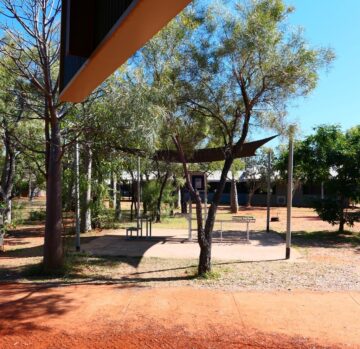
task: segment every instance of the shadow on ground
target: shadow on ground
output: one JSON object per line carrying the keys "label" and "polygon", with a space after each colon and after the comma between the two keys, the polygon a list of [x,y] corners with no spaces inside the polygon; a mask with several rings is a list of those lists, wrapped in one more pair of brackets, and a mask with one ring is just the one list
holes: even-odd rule
{"label": "shadow on ground", "polygon": [[[14,238],[7,236],[5,240],[5,252],[0,251],[0,259],[17,258],[43,257],[43,244],[29,247],[24,247],[31,243],[23,240],[18,240],[18,238]],[[64,238],[64,244],[65,250],[72,250],[75,245],[75,238],[72,236],[68,236]],[[81,239],[84,244],[88,243],[98,237],[82,237]],[[25,246],[20,248],[11,250],[7,249],[8,246]]]}
{"label": "shadow on ground", "polygon": [[127,238],[123,236],[115,235],[107,235],[94,239],[88,243],[82,240],[82,246],[83,252],[100,257],[104,256],[109,257],[113,256],[116,257],[132,257],[128,259],[128,264],[135,268],[137,268],[145,254],[150,248],[157,244],[171,242],[176,243],[180,243],[184,241],[184,239],[180,239],[169,237],[171,236],[165,237],[137,238]]}
{"label": "shadow on ground", "polygon": [[[280,245],[284,243],[284,239],[277,233],[272,231],[268,233],[261,231],[250,231],[250,240],[255,242],[260,246],[276,246]],[[246,232],[242,231],[234,230],[223,230],[222,235],[223,241],[220,240],[221,234],[219,230],[213,231],[213,243],[222,243],[243,244],[247,244],[246,236]]]}
{"label": "shadow on ground", "polygon": [[[9,282],[24,279],[30,281],[34,284],[53,286],[59,286],[89,284],[99,284],[118,285],[122,287],[147,287],[149,283],[165,283],[177,281],[189,281],[197,279],[197,260],[177,260],[175,266],[166,268],[156,266],[156,259],[152,259],[155,265],[151,268],[138,271],[137,267],[133,267],[141,263],[142,257],[122,257],[106,256],[98,257],[73,254],[71,264],[65,274],[61,276],[57,275],[50,276],[44,275],[40,272],[40,264],[35,264],[24,267],[16,267],[4,269],[0,269],[0,280]],[[285,259],[272,259],[274,260],[254,261],[214,261],[212,264],[215,269],[221,268],[225,268],[241,264],[256,264],[282,261]],[[106,271],[113,270],[122,265],[132,266],[133,269],[126,269],[121,276],[109,276]],[[98,267],[100,271],[88,275],[82,271],[81,267],[85,266],[93,269]],[[103,267],[105,272],[101,273]]]}
{"label": "shadow on ground", "polygon": [[65,313],[71,306],[71,300],[62,295],[56,294],[48,294],[49,286],[29,285],[12,284],[10,285],[3,284],[0,288],[0,300],[1,298],[0,309],[1,318],[0,325],[0,335],[8,335],[21,333],[23,331],[46,330],[46,327],[38,320],[44,317],[57,317]]}
{"label": "shadow on ground", "polygon": [[17,238],[15,239],[25,238],[44,237],[44,226],[42,225],[35,225],[37,226],[33,226],[23,227],[19,229],[16,229],[8,231],[6,235],[10,238]]}

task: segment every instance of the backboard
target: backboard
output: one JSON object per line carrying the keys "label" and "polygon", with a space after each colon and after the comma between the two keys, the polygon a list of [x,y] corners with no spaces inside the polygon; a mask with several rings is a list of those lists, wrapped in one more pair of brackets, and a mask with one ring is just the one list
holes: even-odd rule
{"label": "backboard", "polygon": [[123,64],[144,45],[173,18],[191,2],[191,0],[62,0],[61,56],[60,67],[60,100],[71,102],[81,102],[112,73]]}

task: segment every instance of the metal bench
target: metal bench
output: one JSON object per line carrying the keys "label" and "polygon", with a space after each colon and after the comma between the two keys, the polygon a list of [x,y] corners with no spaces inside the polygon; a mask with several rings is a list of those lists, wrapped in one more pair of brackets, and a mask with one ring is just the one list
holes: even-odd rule
{"label": "metal bench", "polygon": [[234,216],[233,215],[232,220],[239,223],[246,223],[246,231],[247,243],[251,242],[250,241],[250,236],[249,224],[251,223],[255,223],[256,221],[256,219],[252,216]]}
{"label": "metal bench", "polygon": [[126,235],[127,239],[129,237],[133,237],[133,232],[136,232],[136,236],[139,237],[139,232],[141,237],[142,235],[142,233],[140,228],[134,227],[129,227],[127,228],[126,229]]}
{"label": "metal bench", "polygon": [[221,226],[220,233],[220,240],[222,243],[223,239],[223,223],[228,223],[232,222],[241,223],[246,223],[246,239],[247,243],[250,243],[250,233],[249,224],[251,223],[255,223],[256,221],[256,219],[252,216],[234,216],[233,215],[232,220],[221,220],[216,222],[220,222]]}

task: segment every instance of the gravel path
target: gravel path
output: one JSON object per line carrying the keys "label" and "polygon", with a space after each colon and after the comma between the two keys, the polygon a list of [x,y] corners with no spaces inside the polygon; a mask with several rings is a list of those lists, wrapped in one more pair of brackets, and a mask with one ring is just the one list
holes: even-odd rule
{"label": "gravel path", "polygon": [[83,257],[78,263],[75,274],[71,275],[72,279],[67,281],[72,282],[77,281],[77,275],[82,276],[78,281],[85,282],[90,281],[107,282],[123,284],[133,284],[150,287],[187,286],[233,290],[297,290],[301,289],[323,291],[337,291],[360,290],[360,255],[350,250],[345,250],[316,248],[308,252],[302,249],[304,256],[301,260],[291,261],[280,260],[267,262],[213,261],[213,273],[209,275],[207,279],[200,279],[195,277],[196,272],[197,260],[164,259],[158,258],[115,258]]}

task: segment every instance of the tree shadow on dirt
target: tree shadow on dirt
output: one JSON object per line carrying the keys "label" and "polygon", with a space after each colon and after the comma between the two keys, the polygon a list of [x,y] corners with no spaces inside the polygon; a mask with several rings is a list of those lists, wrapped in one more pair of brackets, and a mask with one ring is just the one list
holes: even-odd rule
{"label": "tree shadow on dirt", "polygon": [[[107,273],[109,270],[113,270],[122,264],[133,265],[140,263],[141,257],[125,257],[104,256],[100,257],[87,257],[86,263],[82,258],[78,262],[74,263],[65,275],[61,276],[46,276],[37,272],[39,269],[39,263],[25,268],[18,267],[7,270],[7,278],[2,277],[0,268],[0,279],[10,281],[14,281],[23,278],[33,283],[45,284],[51,286],[82,285],[96,285],[100,284],[115,285],[125,288],[130,287],[147,287],[152,283],[169,283],[179,281],[191,281],[197,279],[197,261],[178,261],[179,265],[168,268],[156,267],[141,271],[135,270],[136,271],[127,270],[118,276]],[[285,259],[273,259],[275,260],[253,261],[216,261],[212,263],[214,268],[228,267],[240,264],[266,263],[271,262],[283,261]],[[100,271],[93,274],[86,274],[77,266],[86,266],[91,268],[100,267]]]}
{"label": "tree shadow on dirt", "polygon": [[[41,245],[34,246],[28,247],[23,247],[15,249],[9,249],[6,247],[21,246],[25,246],[31,243],[17,238],[5,237],[5,252],[0,251],[0,260],[4,258],[22,258],[39,257],[43,257],[43,240],[41,240]],[[71,250],[75,245],[75,240],[74,236],[66,236],[63,241],[65,250]],[[96,239],[96,237],[82,237],[81,239],[84,244]]]}
{"label": "tree shadow on dirt", "polygon": [[4,284],[0,289],[0,299],[2,300],[0,304],[0,336],[3,335],[21,334],[23,331],[46,330],[46,322],[42,321],[43,317],[50,318],[55,318],[67,312],[71,306],[71,299],[63,295],[55,294],[50,294],[48,286],[11,284]]}
{"label": "tree shadow on dirt", "polygon": [[[213,232],[213,242],[216,243],[247,244],[247,238],[246,231],[230,230],[222,230],[222,242],[221,239],[221,231],[217,230]],[[251,241],[256,241],[259,246],[275,246],[282,245],[284,242],[283,238],[278,234],[274,232],[254,231],[250,231],[249,237]]]}
{"label": "tree shadow on dirt", "polygon": [[22,227],[18,229],[10,230],[6,233],[6,236],[10,238],[16,238],[18,239],[25,238],[44,237],[44,226],[42,225],[35,225],[37,226]]}
{"label": "tree shadow on dirt", "polygon": [[12,250],[6,250],[7,245],[8,246],[19,246],[17,245],[25,246],[24,243],[20,243],[20,244],[15,241],[14,240],[14,244],[6,244],[5,247],[5,252],[0,252],[0,260],[4,258],[6,259],[11,258],[24,258],[39,257],[43,255],[43,245],[38,246],[24,247]]}
{"label": "tree shadow on dirt", "polygon": [[[24,269],[20,268],[11,268],[6,270],[7,274],[2,276],[2,273],[6,271],[0,269],[0,280],[10,282],[14,282],[20,279],[25,279],[35,285],[42,285],[46,284],[48,287],[76,285],[115,285],[123,287],[121,288],[142,287],[148,287],[147,284],[157,282],[163,282],[190,281],[197,278],[194,267],[185,266],[177,268],[153,270],[145,272],[124,274],[123,276],[117,277],[110,277],[106,275],[96,274],[98,275],[91,275],[79,274],[75,272],[71,272],[64,277],[49,276],[49,277],[40,274],[38,275],[34,274],[30,276],[24,275]],[[157,273],[168,272],[171,271],[184,271],[181,275],[170,275],[148,276]],[[104,265],[107,263],[103,260],[101,264]],[[114,264],[114,260],[110,263]],[[37,265],[33,265],[35,268]]]}
{"label": "tree shadow on dirt", "polygon": [[184,242],[184,239],[173,238],[170,236],[166,237],[136,238],[127,238],[123,236],[115,235],[106,235],[93,240],[89,243],[86,243],[86,241],[82,240],[82,248],[84,252],[99,257],[121,257],[125,258],[129,256],[127,264],[135,268],[137,268],[145,254],[150,248],[159,243],[179,243]]}

